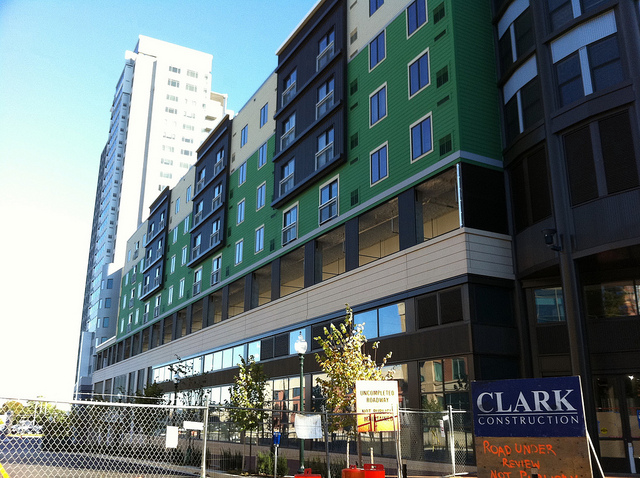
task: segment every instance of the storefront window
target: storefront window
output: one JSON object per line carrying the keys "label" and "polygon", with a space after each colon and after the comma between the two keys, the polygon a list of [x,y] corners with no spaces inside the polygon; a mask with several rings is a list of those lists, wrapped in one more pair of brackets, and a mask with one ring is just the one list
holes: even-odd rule
{"label": "storefront window", "polygon": [[587,313],[590,318],[602,318],[632,316],[638,315],[638,301],[636,291],[640,292],[638,285],[634,286],[633,280],[616,282],[585,286],[584,290],[587,309]]}

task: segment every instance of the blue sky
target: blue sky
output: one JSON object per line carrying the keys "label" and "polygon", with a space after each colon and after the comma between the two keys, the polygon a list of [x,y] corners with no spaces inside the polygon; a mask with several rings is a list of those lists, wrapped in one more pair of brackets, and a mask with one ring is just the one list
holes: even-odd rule
{"label": "blue sky", "polygon": [[111,104],[116,83],[123,68],[125,50],[133,50],[140,34],[213,54],[212,91],[229,94],[228,107],[237,112],[277,65],[276,50],[315,4],[317,0],[173,0],[114,0],[109,2],[50,0],[0,0],[0,202],[1,220],[0,249],[3,257],[0,272],[0,397],[71,399],[74,378],[83,293],[99,157],[107,139]]}

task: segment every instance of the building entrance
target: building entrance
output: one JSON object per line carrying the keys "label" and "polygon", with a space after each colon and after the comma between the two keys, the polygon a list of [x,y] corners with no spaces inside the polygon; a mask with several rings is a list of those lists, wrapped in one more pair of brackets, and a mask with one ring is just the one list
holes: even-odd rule
{"label": "building entrance", "polygon": [[595,377],[594,381],[600,454],[605,471],[620,472],[640,472],[640,371],[626,375],[612,375]]}

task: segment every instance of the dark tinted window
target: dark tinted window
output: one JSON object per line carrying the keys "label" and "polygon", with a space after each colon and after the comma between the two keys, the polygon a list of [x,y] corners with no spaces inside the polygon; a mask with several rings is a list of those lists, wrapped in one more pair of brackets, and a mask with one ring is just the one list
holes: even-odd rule
{"label": "dark tinted window", "polygon": [[594,91],[602,90],[618,83],[624,79],[618,46],[617,37],[613,35],[592,44],[588,48],[589,65],[591,69],[592,81]]}
{"label": "dark tinted window", "polygon": [[568,134],[564,138],[572,206],[598,197],[597,185],[593,159],[591,136],[588,125],[572,133]]}
{"label": "dark tinted window", "polygon": [[547,0],[550,25],[552,30],[556,30],[573,19],[573,12],[571,2],[571,0]]}
{"label": "dark tinted window", "polygon": [[558,85],[560,104],[562,106],[566,105],[584,96],[584,91],[582,79],[580,62],[578,52],[574,53],[556,64],[556,72]]}
{"label": "dark tinted window", "polygon": [[636,158],[634,151],[631,126],[628,113],[626,112],[599,121],[600,136],[608,194],[639,186]]}

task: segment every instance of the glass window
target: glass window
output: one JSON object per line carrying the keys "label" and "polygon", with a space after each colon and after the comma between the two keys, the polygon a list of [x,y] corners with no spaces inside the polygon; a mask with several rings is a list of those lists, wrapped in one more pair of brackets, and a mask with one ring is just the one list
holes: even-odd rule
{"label": "glass window", "polygon": [[621,82],[624,78],[617,39],[615,35],[610,36],[592,44],[587,47],[589,61],[589,65],[591,70],[592,83],[594,91],[602,90]]}
{"label": "glass window", "polygon": [[407,32],[409,36],[413,34],[419,27],[426,23],[427,19],[426,8],[426,4],[425,0],[416,0],[410,4],[407,8]]}
{"label": "glass window", "polygon": [[316,120],[323,115],[333,106],[334,102],[334,92],[335,82],[333,76],[317,88]]}
{"label": "glass window", "polygon": [[256,209],[258,210],[265,206],[266,198],[266,183],[262,183],[257,189],[256,196]]}
{"label": "glass window", "polygon": [[384,0],[369,0],[369,12],[370,16],[374,14],[384,3]]}
{"label": "glass window", "polygon": [[366,212],[360,216],[358,220],[359,234],[359,267],[398,251],[399,247],[398,212],[398,200],[395,198],[387,202]]}
{"label": "glass window", "polygon": [[386,116],[387,112],[386,91],[386,85],[385,85],[370,96],[370,125],[374,125]]}
{"label": "glass window", "polygon": [[247,143],[248,139],[248,125],[246,125],[242,128],[241,133],[241,138],[240,147],[242,147]]}
{"label": "glass window", "polygon": [[282,244],[284,245],[288,243],[297,238],[297,210],[299,206],[295,205],[283,213],[283,235]]}
{"label": "glass window", "polygon": [[252,291],[252,296],[251,303],[252,307],[257,307],[265,304],[271,301],[271,265],[270,263],[253,272]]}
{"label": "glass window", "polygon": [[284,81],[282,97],[282,106],[286,105],[295,95],[296,91],[296,82],[297,70],[294,69],[285,79]]}
{"label": "glass window", "polygon": [[233,317],[242,313],[245,311],[245,286],[244,288],[245,281],[244,277],[229,284],[228,294],[228,314],[229,318]]}
{"label": "glass window", "polygon": [[369,45],[369,60],[370,58],[369,67],[370,70],[377,66],[381,61],[385,59],[386,52],[385,43],[385,32],[384,30],[372,40]]}
{"label": "glass window", "polygon": [[637,294],[640,293],[640,287],[632,281],[614,282],[585,286],[584,290],[587,308],[587,315],[592,318],[604,318],[634,316],[638,315],[638,299]]}
{"label": "glass window", "polygon": [[237,208],[237,224],[239,224],[243,222],[245,217],[245,199],[243,199],[238,203]]}
{"label": "glass window", "polygon": [[345,240],[345,230],[344,226],[340,226],[332,230],[316,239],[316,282],[324,281],[345,272],[345,250],[344,246]]}
{"label": "glass window", "polygon": [[378,337],[377,311],[376,309],[354,314],[354,324],[357,325],[363,326],[363,332],[366,338],[370,339]]}
{"label": "glass window", "polygon": [[430,84],[429,65],[429,52],[427,51],[409,65],[409,93],[411,97]]}
{"label": "glass window", "polygon": [[245,183],[246,181],[246,176],[247,166],[246,161],[239,166],[238,171],[238,184],[239,186]]}
{"label": "glass window", "polygon": [[243,240],[239,240],[241,241],[236,242],[235,249],[235,265],[237,265],[241,263],[243,259]]}
{"label": "glass window", "polygon": [[321,224],[337,216],[338,214],[338,180],[336,179],[320,188],[319,224]]}
{"label": "glass window", "polygon": [[404,303],[399,303],[388,306],[379,308],[378,311],[378,323],[379,337],[401,333],[406,331],[405,307]]}
{"label": "glass window", "polygon": [[292,144],[295,137],[295,130],[296,116],[294,111],[285,121],[283,127],[283,133],[281,137],[281,149],[285,149],[287,147]]}
{"label": "glass window", "polygon": [[267,143],[265,143],[260,146],[259,151],[258,164],[258,168],[260,168],[266,164],[267,158]]}
{"label": "glass window", "polygon": [[304,285],[304,247],[299,247],[281,257],[280,262],[280,296],[283,297],[285,296],[303,289]]}
{"label": "glass window", "polygon": [[387,145],[385,145],[371,153],[370,158],[371,180],[371,184],[374,184],[388,176],[388,172],[387,169],[388,165],[387,160]]}
{"label": "glass window", "polygon": [[323,36],[318,43],[318,53],[316,61],[316,67],[317,71],[324,67],[333,57],[335,49],[334,43],[335,39],[335,32],[333,28]]}
{"label": "glass window", "polygon": [[249,357],[253,356],[253,357],[256,362],[260,360],[260,346],[261,342],[260,341],[256,341],[248,344],[247,356]]}
{"label": "glass window", "polygon": [[577,51],[555,65],[558,84],[558,88],[561,106],[566,105],[584,96],[584,91],[581,73],[580,61]]}
{"label": "glass window", "polygon": [[574,18],[572,4],[572,0],[547,0],[549,17],[552,30],[556,30],[563,26]]}
{"label": "glass window", "polygon": [[415,160],[427,154],[433,150],[431,117],[430,113],[428,116],[412,126],[411,129],[411,140],[412,160]]}
{"label": "glass window", "polygon": [[261,226],[255,230],[255,253],[261,252],[264,248],[264,226]]}
{"label": "glass window", "polygon": [[261,108],[260,113],[260,128],[265,125],[268,120],[268,103]]}
{"label": "glass window", "polygon": [[293,158],[286,162],[282,168],[282,178],[280,182],[280,194],[281,196],[293,189],[294,185],[295,159]]}
{"label": "glass window", "polygon": [[317,150],[315,158],[316,158],[316,170],[319,169],[329,162],[333,158],[334,152],[334,129],[335,128],[331,127],[317,137]]}
{"label": "glass window", "polygon": [[558,287],[554,288],[534,289],[534,296],[537,324],[564,322],[566,321],[562,288]]}

